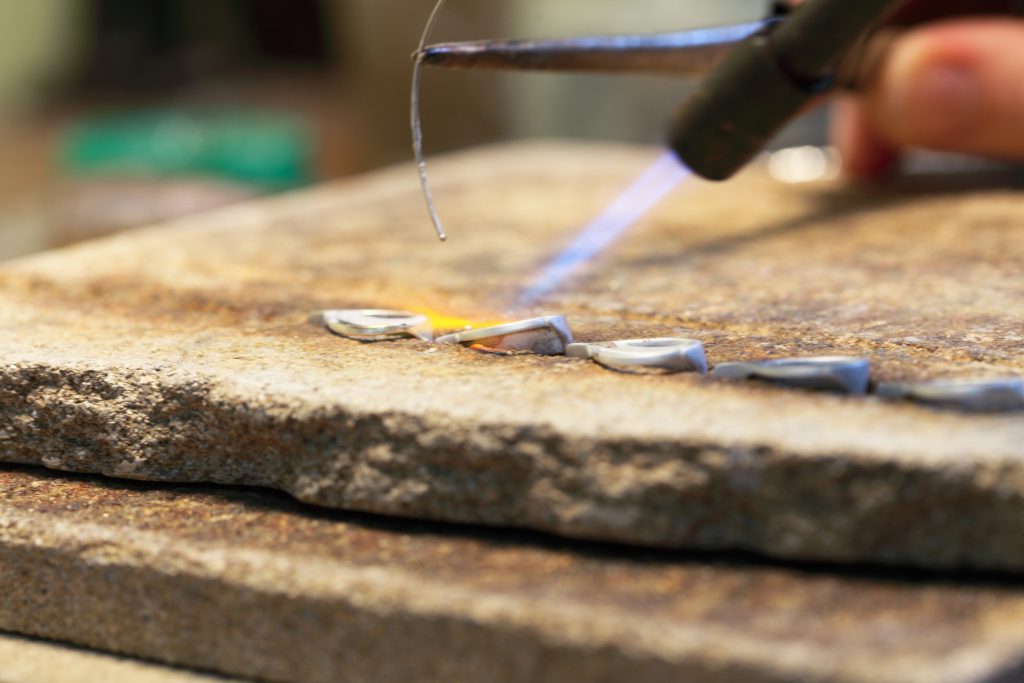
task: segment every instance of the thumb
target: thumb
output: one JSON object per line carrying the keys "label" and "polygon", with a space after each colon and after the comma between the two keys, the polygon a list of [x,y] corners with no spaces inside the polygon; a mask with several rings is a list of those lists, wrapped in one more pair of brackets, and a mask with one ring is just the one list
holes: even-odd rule
{"label": "thumb", "polygon": [[870,89],[864,102],[865,114],[879,137],[894,148],[907,146],[994,156],[1024,160],[1024,21],[1009,19],[970,19],[917,28],[896,42],[877,81]]}

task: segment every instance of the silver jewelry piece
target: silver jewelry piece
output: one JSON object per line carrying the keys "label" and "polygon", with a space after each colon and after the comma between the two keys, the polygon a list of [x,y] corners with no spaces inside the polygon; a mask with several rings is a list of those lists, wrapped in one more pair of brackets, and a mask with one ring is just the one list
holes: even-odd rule
{"label": "silver jewelry piece", "polygon": [[433,332],[428,318],[424,315],[406,311],[374,309],[362,309],[360,310],[327,310],[322,312],[322,319],[326,327],[335,334],[362,341],[370,341],[400,337],[412,337],[428,341],[433,340]]}
{"label": "silver jewelry piece", "polygon": [[442,344],[477,344],[492,350],[514,352],[529,352],[541,355],[562,355],[573,341],[573,336],[566,320],[563,316],[547,316],[491,327],[467,330],[439,337],[436,341]]}
{"label": "silver jewelry piece", "polygon": [[851,357],[814,357],[771,360],[757,362],[725,363],[715,366],[712,376],[720,378],[738,380],[756,379],[796,388],[831,391],[861,395],[866,394],[870,383],[870,362],[866,359]]}
{"label": "silver jewelry piece", "polygon": [[606,342],[573,344],[568,347],[567,355],[571,357],[592,359],[596,362],[608,368],[627,371],[645,368],[665,370],[671,372],[696,372],[702,374],[708,373],[708,366],[703,342],[681,338],[653,338],[625,340]]}
{"label": "silver jewelry piece", "polygon": [[877,389],[877,394],[884,398],[898,400],[909,400],[935,407],[974,412],[1007,412],[1024,410],[1024,379],[1018,378],[991,379],[940,380],[936,381],[896,383],[881,383]]}

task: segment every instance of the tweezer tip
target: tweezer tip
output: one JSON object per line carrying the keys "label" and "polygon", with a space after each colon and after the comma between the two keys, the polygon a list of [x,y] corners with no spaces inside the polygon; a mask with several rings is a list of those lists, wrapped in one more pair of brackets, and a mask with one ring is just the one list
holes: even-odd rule
{"label": "tweezer tip", "polygon": [[414,53],[414,60],[430,66],[447,66],[451,64],[458,65],[461,60],[473,57],[479,52],[472,44],[465,44],[439,43],[432,45],[428,45]]}

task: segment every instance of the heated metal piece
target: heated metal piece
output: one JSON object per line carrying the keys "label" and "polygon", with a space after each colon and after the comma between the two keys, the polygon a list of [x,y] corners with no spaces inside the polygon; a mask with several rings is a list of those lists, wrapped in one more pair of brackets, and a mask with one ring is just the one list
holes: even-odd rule
{"label": "heated metal piece", "polygon": [[362,341],[373,341],[403,337],[412,337],[428,341],[432,341],[433,333],[428,317],[413,312],[377,309],[359,309],[355,310],[331,310],[323,311],[322,318],[324,325],[335,334]]}
{"label": "heated metal piece", "polygon": [[640,369],[657,369],[669,372],[695,372],[706,375],[708,368],[704,346],[700,341],[681,338],[654,338],[613,341],[607,342],[570,344],[566,352],[569,357],[592,359],[603,366],[618,370],[633,371]]}
{"label": "heated metal piece", "polygon": [[880,397],[896,400],[908,400],[935,407],[972,412],[1007,412],[1024,410],[1024,378],[1003,378],[997,379],[940,380],[936,381],[897,383],[881,383],[875,391]]}
{"label": "heated metal piece", "polygon": [[725,363],[715,366],[712,376],[734,380],[760,380],[796,388],[830,391],[861,395],[866,394],[870,383],[870,362],[866,359],[851,357],[814,357],[810,358],[781,359],[753,362]]}
{"label": "heated metal piece", "polygon": [[492,351],[528,352],[540,355],[562,355],[566,353],[566,348],[573,343],[573,337],[566,319],[562,316],[547,316],[491,327],[467,330],[439,337],[437,343],[464,344],[477,345]]}

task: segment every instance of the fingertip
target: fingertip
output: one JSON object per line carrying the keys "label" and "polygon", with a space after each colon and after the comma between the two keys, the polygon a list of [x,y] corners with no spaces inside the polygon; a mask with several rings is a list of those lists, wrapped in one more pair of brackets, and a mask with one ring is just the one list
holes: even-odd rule
{"label": "fingertip", "polygon": [[888,66],[873,99],[873,120],[883,135],[898,143],[936,148],[951,147],[968,132],[977,120],[981,99],[980,86],[973,63],[958,50],[952,50],[946,33],[923,30],[905,38],[895,46]]}
{"label": "fingertip", "polygon": [[1024,107],[1021,69],[1024,65],[1024,22],[1014,19],[961,19],[918,28],[899,39],[894,45],[878,80],[867,93],[865,111],[875,129],[890,145],[985,154],[1021,156],[1024,152],[1024,138],[1019,133]]}

